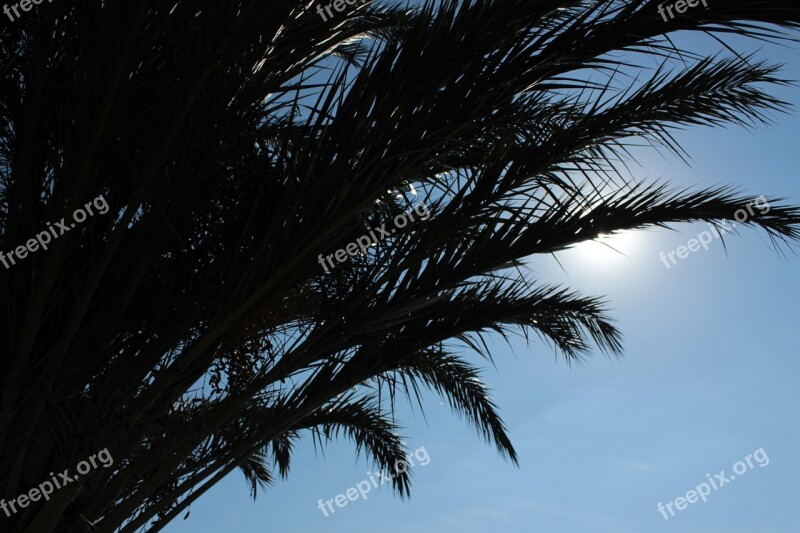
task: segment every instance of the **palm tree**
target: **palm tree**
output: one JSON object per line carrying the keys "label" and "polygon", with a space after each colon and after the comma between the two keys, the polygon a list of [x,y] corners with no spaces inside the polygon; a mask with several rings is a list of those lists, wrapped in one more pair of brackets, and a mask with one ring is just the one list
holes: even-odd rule
{"label": "palm tree", "polygon": [[[401,394],[413,401],[422,387],[439,392],[512,462],[517,456],[478,369],[457,353],[465,346],[492,360],[485,334],[536,333],[573,361],[597,349],[618,355],[621,339],[601,300],[537,281],[523,266],[531,254],[549,254],[604,234],[691,221],[724,222],[750,200],[731,188],[673,191],[666,184],[641,181],[625,172],[630,146],[641,141],[682,154],[671,132],[686,125],[760,124],[787,107],[766,90],[785,81],[775,66],[735,52],[723,39],[730,35],[766,40],[791,38],[800,26],[800,5],[794,0],[728,0],[663,21],[656,0],[444,0],[407,7],[366,2],[323,21],[314,3],[283,0],[84,0],[43,3],[4,26],[0,38],[0,222],[3,252],[14,249],[100,195],[109,206],[0,273],[3,294],[0,423],[1,494],[9,500],[105,448],[115,461],[2,519],[5,532],[159,531],[232,470],[242,470],[253,491],[288,473],[294,443],[309,432],[322,441],[344,435],[384,469],[406,453],[390,416]],[[779,243],[800,238],[800,210],[772,198],[770,211],[746,220]],[[707,34],[718,41],[721,53],[708,57],[674,45],[669,35],[682,30]],[[396,230],[339,262],[335,252],[384,224]],[[394,217],[415,208],[418,216],[401,230],[393,226]],[[410,490],[407,473],[392,480],[400,495]]]}

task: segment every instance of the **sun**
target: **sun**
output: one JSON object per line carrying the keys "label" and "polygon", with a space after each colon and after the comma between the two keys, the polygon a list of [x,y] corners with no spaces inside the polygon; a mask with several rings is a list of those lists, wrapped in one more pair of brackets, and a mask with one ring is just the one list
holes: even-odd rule
{"label": "sun", "polygon": [[578,262],[605,268],[609,267],[620,266],[626,261],[630,259],[632,253],[639,247],[642,236],[641,232],[631,231],[623,231],[610,235],[602,235],[595,240],[583,242],[564,252],[564,255]]}

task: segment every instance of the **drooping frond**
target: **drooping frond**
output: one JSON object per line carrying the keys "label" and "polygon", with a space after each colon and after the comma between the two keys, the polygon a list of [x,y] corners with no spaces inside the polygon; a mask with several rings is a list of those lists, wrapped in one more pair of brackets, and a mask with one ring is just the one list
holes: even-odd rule
{"label": "drooping frond", "polygon": [[267,465],[267,455],[262,451],[257,451],[249,454],[241,460],[239,468],[243,474],[250,488],[251,497],[255,500],[257,496],[257,492],[259,487],[263,490],[275,482]]}
{"label": "drooping frond", "polygon": [[429,349],[411,355],[397,363],[395,372],[423,382],[447,399],[453,409],[467,418],[487,440],[494,443],[499,451],[516,465],[518,460],[517,454],[506,432],[505,426],[498,413],[488,390],[480,380],[478,371],[458,357],[447,353],[442,350]]}
{"label": "drooping frond", "polygon": [[333,401],[302,421],[301,428],[316,428],[320,436],[330,439],[343,435],[351,439],[356,446],[357,453],[365,452],[380,469],[391,473],[392,486],[400,496],[408,496],[410,491],[410,472],[407,468],[398,469],[399,462],[406,459],[407,451],[400,437],[396,434],[397,426],[383,415],[378,406],[374,397],[368,396],[351,400],[347,395]]}

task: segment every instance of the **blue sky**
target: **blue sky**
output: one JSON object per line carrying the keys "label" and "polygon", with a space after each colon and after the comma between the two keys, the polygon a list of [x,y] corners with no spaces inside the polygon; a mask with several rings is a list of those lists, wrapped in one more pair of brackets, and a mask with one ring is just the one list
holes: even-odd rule
{"label": "blue sky", "polygon": [[[326,517],[317,507],[318,499],[329,500],[368,477],[371,467],[364,458],[356,459],[349,441],[334,442],[321,455],[308,439],[297,449],[290,476],[253,502],[241,474],[235,472],[193,505],[188,520],[178,520],[166,528],[167,533],[242,532],[349,532],[356,531],[466,533],[476,532],[541,533],[741,532],[796,533],[800,510],[795,501],[800,470],[797,376],[800,371],[797,325],[800,290],[799,258],[789,252],[785,258],[774,251],[762,231],[744,229],[738,236],[726,236],[727,254],[718,239],[667,270],[657,254],[675,249],[705,229],[704,223],[641,233],[611,241],[626,257],[591,243],[558,255],[564,271],[552,257],[536,257],[529,262],[541,281],[563,283],[586,294],[605,295],[625,336],[625,357],[613,361],[597,353],[583,365],[569,367],[546,344],[516,340],[511,349],[499,338],[493,345],[497,368],[487,368],[483,378],[493,390],[521,459],[519,469],[508,463],[434,396],[427,397],[425,419],[405,407],[398,412],[410,451],[424,446],[431,463],[415,467],[411,500],[403,501],[384,487]],[[665,178],[676,186],[737,185],[745,194],[786,197],[800,204],[800,149],[800,88],[780,88],[772,91],[796,105],[792,115],[776,116],[776,125],[753,130],[695,128],[677,136],[693,158],[692,167],[649,151],[640,156],[636,177]],[[733,464],[762,447],[769,458],[768,466],[754,468],[665,521],[656,504],[670,502],[724,469],[729,476]],[[798,51],[769,46],[759,56],[787,64],[787,76],[800,80]]]}

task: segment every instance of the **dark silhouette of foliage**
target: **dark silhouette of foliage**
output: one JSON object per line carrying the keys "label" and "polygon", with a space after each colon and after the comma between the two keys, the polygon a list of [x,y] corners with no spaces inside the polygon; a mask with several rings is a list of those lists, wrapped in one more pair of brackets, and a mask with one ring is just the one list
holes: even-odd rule
{"label": "dark silhouette of foliage", "polygon": [[[0,389],[0,487],[11,498],[106,447],[116,461],[1,522],[4,532],[158,531],[228,473],[241,469],[255,498],[257,489],[288,473],[293,444],[308,433],[322,441],[344,435],[379,466],[389,468],[406,453],[391,415],[396,400],[427,387],[442,395],[512,462],[517,456],[478,369],[457,354],[466,346],[491,359],[486,333],[533,332],[575,361],[595,348],[618,355],[621,338],[600,300],[541,283],[527,272],[522,260],[614,232],[693,221],[722,222],[750,200],[730,188],[675,192],[664,184],[643,182],[624,171],[630,145],[645,142],[682,154],[671,133],[685,126],[763,123],[786,106],[766,90],[784,82],[776,66],[735,52],[723,43],[729,34],[771,41],[797,35],[800,7],[796,0],[724,0],[664,22],[652,0],[444,0],[415,7],[366,3],[324,23],[312,4],[283,0],[61,0],[41,5],[3,26],[0,36],[0,251],[12,250],[100,194],[111,206],[10,268],[0,268],[2,342]],[[431,212],[325,274],[317,256],[331,254],[392,217],[424,203]],[[779,242],[798,239],[799,210],[770,198],[771,210],[746,221]],[[674,46],[668,36],[682,29],[718,38],[720,54],[709,58]],[[400,495],[409,493],[408,474],[393,479]]]}

